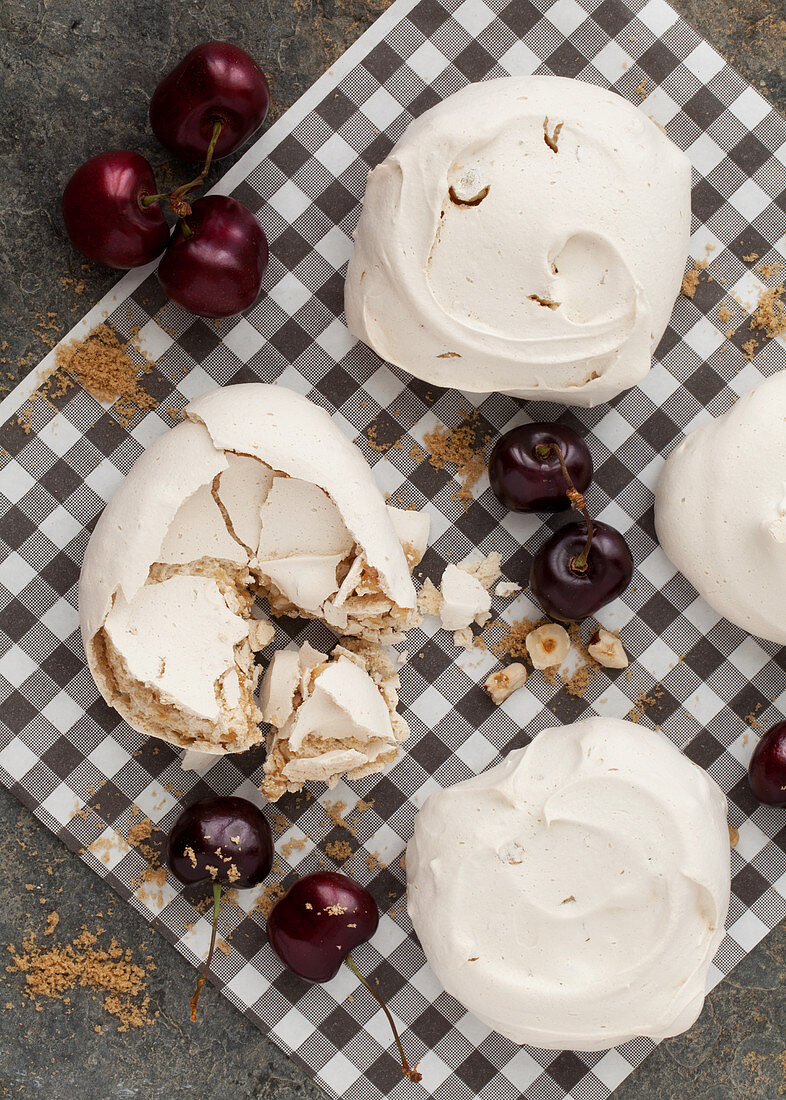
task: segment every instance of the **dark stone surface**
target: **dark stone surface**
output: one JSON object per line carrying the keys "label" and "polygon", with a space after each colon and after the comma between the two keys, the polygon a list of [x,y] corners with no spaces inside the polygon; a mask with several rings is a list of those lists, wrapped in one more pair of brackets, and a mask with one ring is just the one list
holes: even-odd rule
{"label": "dark stone surface", "polygon": [[[160,175],[190,178],[184,166],[170,163],[147,130],[147,99],[159,76],[198,41],[221,37],[244,45],[271,75],[275,117],[289,106],[387,5],[386,0],[179,0],[148,0],[144,5],[98,0],[0,0],[0,344],[0,381],[17,381],[116,279],[116,273],[83,264],[67,243],[59,213],[59,195],[68,176],[81,161],[109,147],[134,147],[149,158]],[[0,790],[0,826],[5,856],[0,891],[0,946],[20,940],[25,928],[42,927],[46,914],[56,909],[61,916],[55,939],[69,940],[85,923],[134,948],[140,961],[152,953],[158,966],[147,984],[158,1018],[153,1026],[118,1035],[113,1021],[85,991],[75,991],[69,1004],[47,1002],[39,1013],[21,994],[22,979],[0,968],[0,1095],[93,1100],[187,1096],[213,1099],[321,1097],[323,1092],[211,988],[204,991],[199,1022],[191,1026],[186,1009],[196,974],[171,947],[26,812]],[[769,936],[713,994],[698,1025],[687,1035],[663,1044],[615,1094],[626,1100],[773,1100],[785,1090],[784,1039],[786,1032],[786,932],[781,928]],[[784,10],[778,0],[749,0],[737,9],[733,0],[679,0],[676,7],[781,109],[786,108],[784,68]]]}

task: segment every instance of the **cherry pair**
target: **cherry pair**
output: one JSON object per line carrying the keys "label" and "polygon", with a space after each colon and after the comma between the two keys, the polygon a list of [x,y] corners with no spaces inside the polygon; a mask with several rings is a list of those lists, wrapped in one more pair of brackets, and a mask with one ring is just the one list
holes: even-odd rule
{"label": "cherry pair", "polygon": [[[402,1062],[403,1075],[416,1082],[422,1075],[408,1065],[392,1016],[375,990],[358,971],[350,953],[353,948],[370,939],[377,930],[379,918],[376,902],[367,890],[343,874],[325,871],[303,876],[277,902],[266,920],[270,945],[288,968],[306,981],[323,982],[333,979],[344,962],[381,1005],[390,1023]],[[215,797],[201,800],[184,810],[173,826],[168,839],[167,863],[173,874],[185,884],[212,883],[214,903],[210,948],[191,1003],[191,1020],[195,1020],[199,996],[212,960],[215,945],[222,886],[245,888],[256,886],[270,873],[273,861],[272,833],[264,814],[255,804],[239,797]]]}
{"label": "cherry pair", "polygon": [[632,579],[633,562],[629,547],[621,534],[613,527],[590,518],[583,493],[590,483],[594,472],[593,462],[585,441],[568,426],[544,422],[526,424],[513,429],[498,440],[490,455],[489,472],[492,491],[505,506],[512,510],[526,512],[560,512],[572,506],[582,513],[583,521],[566,524],[551,536],[533,557],[529,584],[531,590],[549,616],[566,621],[579,621],[591,615],[621,594]]}
{"label": "cherry pair", "polygon": [[[203,184],[212,161],[236,152],[262,124],[269,110],[270,97],[266,78],[254,60],[240,48],[225,42],[208,42],[194,48],[158,85],[150,102],[150,126],[163,145],[181,159],[204,162],[199,176],[167,193],[159,193],[150,163],[136,151],[116,150],[98,155],[79,167],[67,184],[61,203],[67,232],[74,246],[93,262],[124,269],[145,265],[164,252],[158,270],[159,280],[167,295],[193,314],[211,317],[231,316],[247,308],[256,300],[268,259],[268,242],[250,209],[228,196],[207,196],[188,203],[187,196]],[[179,220],[172,238],[161,206],[165,200]]]}

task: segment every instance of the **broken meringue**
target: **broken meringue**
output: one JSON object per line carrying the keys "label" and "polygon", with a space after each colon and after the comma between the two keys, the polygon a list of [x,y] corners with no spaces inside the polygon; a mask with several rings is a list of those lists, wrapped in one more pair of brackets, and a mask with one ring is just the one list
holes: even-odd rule
{"label": "broken meringue", "polygon": [[259,691],[262,716],[272,727],[268,738],[262,790],[270,800],[277,800],[286,792],[299,791],[306,781],[322,782],[332,788],[344,774],[353,779],[380,770],[397,758],[399,744],[408,737],[409,728],[397,712],[399,677],[392,662],[381,650],[363,642],[351,641],[352,649],[339,645],[329,657],[306,644],[298,651],[277,651],[267,669]]}
{"label": "broken meringue", "polygon": [[419,619],[410,570],[425,550],[429,517],[407,511],[398,518],[386,504],[360,451],[341,433],[324,410],[282,386],[251,383],[209,392],[187,406],[184,420],[143,452],[101,516],[86,550],[79,586],[80,621],[87,660],[102,696],[137,730],[191,749],[214,753],[242,751],[263,739],[253,693],[257,674],[252,653],[272,641],[271,624],[251,616],[255,595],[267,596],[273,613],[319,618],[338,631],[380,642],[398,640]]}

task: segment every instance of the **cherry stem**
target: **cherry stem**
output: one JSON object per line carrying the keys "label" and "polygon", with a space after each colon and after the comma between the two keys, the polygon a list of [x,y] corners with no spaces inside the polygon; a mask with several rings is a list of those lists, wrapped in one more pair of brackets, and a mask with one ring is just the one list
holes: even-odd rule
{"label": "cherry stem", "polygon": [[184,240],[187,240],[193,236],[193,231],[188,225],[185,221],[181,221],[181,228]]}
{"label": "cherry stem", "polygon": [[169,198],[168,193],[159,193],[161,194],[149,195],[143,195],[139,197],[139,203],[141,207],[146,208],[156,203]]}
{"label": "cherry stem", "polygon": [[218,139],[224,126],[223,120],[216,119],[213,124],[212,136],[207,150],[206,159],[201,172],[195,179],[175,189],[167,196],[171,208],[176,215],[187,216],[191,211],[190,205],[185,201],[185,197],[189,192],[202,185],[208,173]]}
{"label": "cherry stem", "polygon": [[349,968],[361,983],[372,995],[381,1006],[390,1024],[397,1047],[399,1051],[404,1076],[415,1083],[422,1081],[422,1076],[417,1070],[417,1066],[410,1067],[407,1061],[401,1041],[392,1016],[386,1004],[368,981],[358,970],[350,954],[348,954],[344,961]]}
{"label": "cherry stem", "polygon": [[214,901],[212,930],[208,953],[201,973],[198,980],[195,992],[190,1002],[191,1012],[191,1022],[196,1022],[197,1007],[201,991],[208,973],[214,952],[215,947],[222,889],[221,884],[217,882],[213,886],[213,895]]}
{"label": "cherry stem", "polygon": [[582,552],[570,561],[570,566],[573,571],[581,573],[585,572],[588,566],[588,558],[592,543],[594,530],[584,496],[575,487],[569,473],[561,447],[555,442],[540,444],[535,448],[536,456],[541,459],[547,458],[551,452],[556,454],[567,486],[566,494],[572,506],[582,513],[587,527],[587,538]]}

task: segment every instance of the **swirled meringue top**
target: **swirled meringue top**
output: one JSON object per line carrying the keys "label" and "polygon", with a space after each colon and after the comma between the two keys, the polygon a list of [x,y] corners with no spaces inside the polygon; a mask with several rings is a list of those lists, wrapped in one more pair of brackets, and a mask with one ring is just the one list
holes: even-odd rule
{"label": "swirled meringue top", "polygon": [[649,370],[651,353],[666,327],[686,263],[690,226],[690,165],[686,156],[642,112],[612,92],[567,78],[535,76],[499,79],[471,85],[425,113],[409,127],[385,161],[370,173],[346,283],[345,304],[348,328],[385,359],[434,384],[471,392],[500,391],[523,397],[590,407],[638,383]]}
{"label": "swirled meringue top", "polygon": [[680,1033],[692,1024],[702,1008],[708,967],[722,939],[730,892],[730,852],[725,798],[713,781],[661,734],[616,719],[596,718],[541,732],[528,748],[512,751],[504,761],[483,774],[431,795],[418,814],[406,856],[409,913],[429,962],[442,985],[482,1021],[514,1041],[552,1049],[604,1050],[640,1034],[658,1038]]}
{"label": "swirled meringue top", "polygon": [[781,371],[738,400],[723,416],[689,434],[667,459],[656,490],[655,518],[658,537],[669,558],[717,612],[747,632],[782,645],[786,644],[786,373]]}

